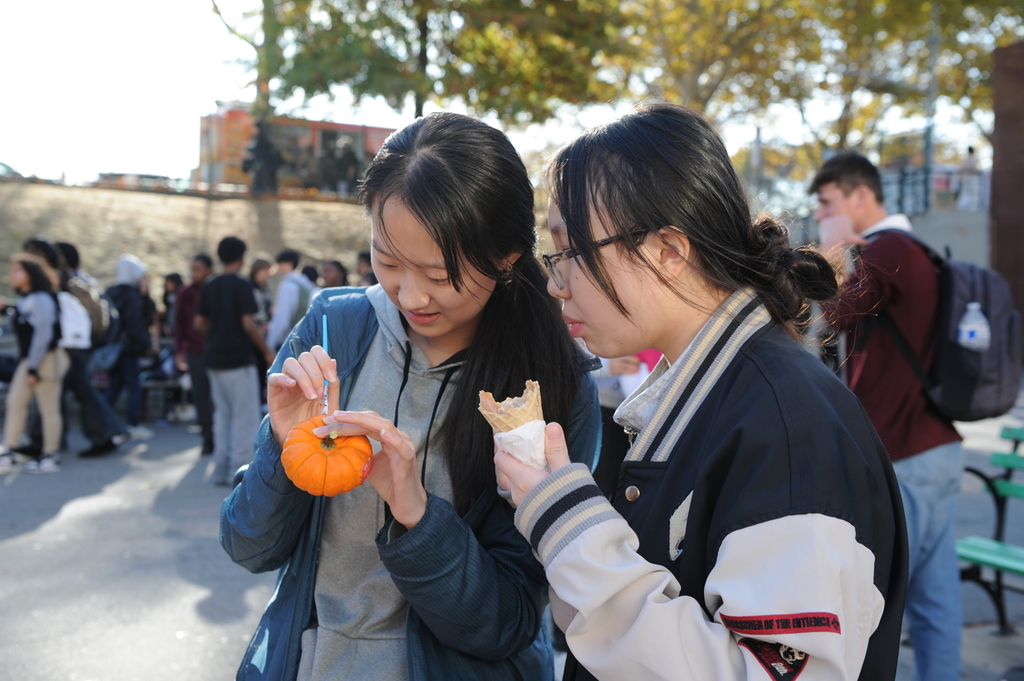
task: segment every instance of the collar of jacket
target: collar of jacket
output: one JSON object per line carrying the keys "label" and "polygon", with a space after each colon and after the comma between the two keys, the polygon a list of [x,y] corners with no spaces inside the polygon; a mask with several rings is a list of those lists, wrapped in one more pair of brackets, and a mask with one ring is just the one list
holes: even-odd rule
{"label": "collar of jacket", "polygon": [[912,232],[912,226],[905,214],[898,213],[887,215],[887,216],[861,233],[861,237],[866,239],[877,232],[896,229],[907,232]]}
{"label": "collar of jacket", "polygon": [[617,422],[638,434],[627,456],[626,461],[664,462],[668,460],[674,445],[688,425],[692,417],[741,348],[756,332],[771,322],[771,317],[752,289],[740,289],[733,293],[708,320],[676,363],[670,367],[664,357],[642,386],[617,409],[614,417]]}

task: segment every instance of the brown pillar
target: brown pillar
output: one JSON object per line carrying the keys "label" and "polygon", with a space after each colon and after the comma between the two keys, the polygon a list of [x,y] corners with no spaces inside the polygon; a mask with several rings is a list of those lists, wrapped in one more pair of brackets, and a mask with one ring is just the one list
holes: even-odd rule
{"label": "brown pillar", "polygon": [[993,97],[994,122],[991,209],[991,265],[1010,282],[1017,308],[1024,308],[1024,42],[994,50]]}

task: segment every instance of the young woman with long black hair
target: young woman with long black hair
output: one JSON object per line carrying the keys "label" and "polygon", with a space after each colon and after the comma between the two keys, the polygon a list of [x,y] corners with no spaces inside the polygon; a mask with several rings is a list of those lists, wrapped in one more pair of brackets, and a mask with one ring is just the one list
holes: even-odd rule
{"label": "young woman with long black hair", "polygon": [[45,260],[29,253],[18,253],[10,258],[8,273],[9,283],[18,295],[11,322],[17,339],[20,359],[9,387],[6,403],[6,416],[0,448],[0,473],[10,472],[15,464],[12,449],[18,445],[25,429],[29,405],[35,397],[42,422],[43,446],[39,459],[27,461],[23,470],[32,473],[51,473],[60,471],[60,444],[63,427],[61,400],[64,376],[70,365],[70,359],[65,350],[57,345],[60,339],[59,308],[56,292],[59,285],[58,276]]}
{"label": "young woman with long black hair", "polygon": [[645,105],[618,121],[587,133],[560,151],[551,164],[550,227],[559,252],[549,257],[549,292],[562,302],[565,323],[599,357],[618,357],[654,347],[665,355],[649,378],[617,408],[615,417],[633,439],[609,504],[585,467],[570,464],[559,424],[547,425],[549,476],[498,451],[499,485],[512,491],[517,525],[542,560],[552,588],[552,609],[571,649],[565,679],[765,680],[893,679],[895,672],[906,580],[906,534],[898,488],[886,453],[856,398],[794,339],[794,323],[808,299],[825,299],[837,293],[836,274],[824,258],[810,248],[791,249],[786,231],[771,218],[751,219],[744,192],[720,138],[697,113],[660,102]]}
{"label": "young woman with long black hair", "polygon": [[[546,679],[552,676],[552,657],[542,625],[546,588],[542,570],[513,524],[513,508],[498,495],[494,480],[492,431],[477,409],[479,390],[490,390],[498,399],[522,393],[529,378],[540,382],[546,418],[567,423],[571,457],[589,467],[596,451],[599,422],[596,389],[585,369],[585,358],[561,323],[557,303],[545,294],[546,276],[533,254],[536,240],[532,189],[524,166],[505,135],[483,123],[461,115],[435,113],[391,135],[367,170],[360,196],[371,217],[373,265],[381,284],[365,289],[334,288],[322,292],[289,337],[272,368],[268,383],[269,414],[258,435],[254,459],[222,511],[222,542],[233,559],[254,572],[284,567],[276,594],[246,656],[239,678],[308,679]],[[281,444],[292,426],[321,412],[325,378],[333,412],[322,432],[368,435],[376,447],[369,484],[325,501],[296,489],[280,465]],[[321,316],[328,318],[329,356],[321,345]]]}

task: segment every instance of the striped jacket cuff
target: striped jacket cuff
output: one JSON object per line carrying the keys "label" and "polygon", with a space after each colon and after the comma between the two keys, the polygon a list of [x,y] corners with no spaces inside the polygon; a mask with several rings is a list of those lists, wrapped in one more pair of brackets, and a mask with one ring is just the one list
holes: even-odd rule
{"label": "striped jacket cuff", "polygon": [[547,567],[562,549],[589,528],[605,521],[621,517],[604,497],[585,464],[577,463],[559,469],[544,479],[522,501],[515,514],[515,523],[520,532],[527,538],[543,565]]}

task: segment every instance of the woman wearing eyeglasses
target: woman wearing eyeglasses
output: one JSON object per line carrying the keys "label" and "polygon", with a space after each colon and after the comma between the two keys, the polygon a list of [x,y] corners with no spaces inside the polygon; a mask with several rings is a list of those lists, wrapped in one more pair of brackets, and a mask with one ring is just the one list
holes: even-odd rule
{"label": "woman wearing eyeglasses", "polygon": [[495,453],[499,487],[512,490],[517,525],[547,569],[556,623],[565,631],[570,652],[565,679],[802,679],[892,679],[895,673],[906,578],[906,534],[898,489],[885,451],[855,397],[814,357],[797,344],[794,321],[809,299],[824,300],[837,292],[836,273],[813,249],[791,249],[785,229],[769,218],[753,219],[721,139],[698,114],[662,103],[645,105],[613,124],[588,132],[560,151],[551,164],[549,226],[559,253],[547,257],[549,293],[561,301],[570,332],[600,357],[620,357],[652,347],[665,355],[649,378],[616,409],[615,418],[633,438],[610,502],[603,497],[586,467],[569,463],[560,425],[547,425],[549,473],[530,469],[503,452]]}

